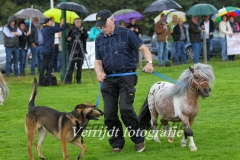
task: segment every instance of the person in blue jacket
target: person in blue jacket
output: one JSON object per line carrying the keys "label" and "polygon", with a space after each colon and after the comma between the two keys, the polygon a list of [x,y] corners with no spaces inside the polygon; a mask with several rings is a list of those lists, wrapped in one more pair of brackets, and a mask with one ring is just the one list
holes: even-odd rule
{"label": "person in blue jacket", "polygon": [[[43,59],[43,64],[40,72],[39,79],[39,85],[45,85],[49,86],[52,84],[51,79],[51,58],[53,53],[54,39],[54,34],[62,31],[68,27],[68,24],[70,21],[67,23],[64,22],[64,19],[61,19],[60,26],[53,26],[54,22],[52,18],[46,18],[44,22],[44,26],[42,31],[43,39],[43,45],[42,49]],[[47,84],[45,84],[44,75],[44,74],[46,70],[47,78]]]}
{"label": "person in blue jacket", "polygon": [[96,39],[97,35],[101,33],[102,31],[95,26],[97,25],[94,25],[90,30],[89,38],[91,38],[94,42]]}

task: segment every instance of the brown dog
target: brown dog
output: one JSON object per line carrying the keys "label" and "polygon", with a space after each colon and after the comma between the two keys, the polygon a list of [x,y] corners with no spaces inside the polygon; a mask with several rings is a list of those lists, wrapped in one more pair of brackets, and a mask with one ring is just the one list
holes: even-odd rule
{"label": "brown dog", "polygon": [[103,112],[97,109],[95,109],[95,105],[89,104],[80,104],[75,107],[73,111],[68,113],[64,112],[60,112],[48,107],[44,106],[35,106],[35,101],[37,93],[38,85],[36,78],[34,79],[33,87],[28,106],[29,106],[28,112],[26,116],[26,122],[25,126],[28,139],[28,154],[30,160],[34,160],[32,153],[32,144],[37,131],[39,132],[39,139],[36,147],[37,147],[38,156],[43,160],[47,159],[42,155],[40,150],[41,144],[48,133],[51,133],[55,137],[61,141],[63,153],[64,160],[69,160],[67,148],[67,142],[69,142],[76,146],[81,148],[82,152],[78,156],[78,160],[82,157],[86,151],[86,148],[81,142],[78,138],[81,137],[82,132],[87,125],[89,120],[93,119],[94,120],[98,120],[101,115],[103,115]]}

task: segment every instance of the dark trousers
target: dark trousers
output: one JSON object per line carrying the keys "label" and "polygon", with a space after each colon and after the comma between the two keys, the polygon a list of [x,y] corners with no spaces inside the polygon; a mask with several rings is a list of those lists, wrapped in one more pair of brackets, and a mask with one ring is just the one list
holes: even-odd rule
{"label": "dark trousers", "polygon": [[47,84],[50,85],[51,85],[51,72],[52,66],[51,68],[52,64],[51,66],[51,60],[52,52],[42,52],[43,56],[43,61],[42,66],[39,77],[39,83],[41,84],[42,81],[43,83],[43,78],[46,70],[47,78]]}
{"label": "dark trousers", "polygon": [[82,68],[83,63],[83,59],[84,59],[82,55],[78,54],[74,54],[73,57],[72,61],[70,63],[69,70],[67,71],[66,82],[72,82],[72,77],[75,65],[75,63],[77,67],[76,80],[77,82],[81,82]]}
{"label": "dark trousers", "polygon": [[[121,123],[118,116],[118,103],[120,110],[121,118],[124,124],[127,128],[129,132],[131,140],[136,144],[142,143],[144,140],[144,130],[141,130],[139,121],[133,107],[135,92],[136,91],[134,86],[137,84],[137,75],[130,75],[132,76],[114,77],[110,78],[106,78],[103,82],[101,91],[104,102],[104,122],[111,136],[109,140],[110,145],[114,148],[123,148],[125,141],[123,136],[125,132],[122,127]],[[128,131],[127,133],[125,136],[128,136]],[[139,131],[138,133],[137,135],[137,131]]]}
{"label": "dark trousers", "polygon": [[52,70],[55,72],[57,72],[57,63],[59,51],[58,46],[58,44],[55,44],[53,48],[52,60],[51,65],[52,63]]}

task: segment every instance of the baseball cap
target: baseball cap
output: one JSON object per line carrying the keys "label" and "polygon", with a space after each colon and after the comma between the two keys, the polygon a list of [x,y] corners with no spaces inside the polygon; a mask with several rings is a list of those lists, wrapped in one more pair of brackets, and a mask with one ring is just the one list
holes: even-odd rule
{"label": "baseball cap", "polygon": [[44,21],[45,24],[49,22],[49,21],[53,19],[51,18],[46,18]]}
{"label": "baseball cap", "polygon": [[97,21],[96,25],[97,27],[101,27],[105,25],[108,18],[112,16],[112,15],[111,11],[107,10],[108,9],[104,9],[100,11],[99,11],[96,16],[96,21]]}

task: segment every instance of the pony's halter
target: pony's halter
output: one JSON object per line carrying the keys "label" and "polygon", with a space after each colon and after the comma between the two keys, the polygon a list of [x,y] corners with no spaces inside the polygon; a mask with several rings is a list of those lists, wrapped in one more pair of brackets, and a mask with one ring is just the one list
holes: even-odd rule
{"label": "pony's halter", "polygon": [[197,92],[199,92],[199,89],[202,84],[206,82],[208,83],[208,81],[203,79],[199,82],[197,82],[194,78],[192,79],[193,83],[197,84],[197,88],[193,88],[189,86],[189,88],[190,88],[196,91]]}

